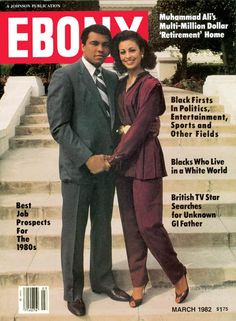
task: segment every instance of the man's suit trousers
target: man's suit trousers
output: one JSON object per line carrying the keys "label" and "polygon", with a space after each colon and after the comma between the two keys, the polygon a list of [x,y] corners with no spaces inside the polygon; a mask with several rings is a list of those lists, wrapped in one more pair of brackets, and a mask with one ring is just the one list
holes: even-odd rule
{"label": "man's suit trousers", "polygon": [[71,182],[62,182],[62,195],[63,199],[62,222],[62,235],[61,250],[62,268],[64,287],[64,299],[67,301],[72,301],[82,297],[84,285],[84,242],[86,226],[88,218],[88,214],[90,213],[91,228],[90,233],[90,281],[92,289],[98,292],[105,288],[110,289],[114,287],[114,281],[112,271],[111,238],[111,222],[114,192],[114,178],[107,173],[102,173],[94,176],[90,184],[75,184]]}

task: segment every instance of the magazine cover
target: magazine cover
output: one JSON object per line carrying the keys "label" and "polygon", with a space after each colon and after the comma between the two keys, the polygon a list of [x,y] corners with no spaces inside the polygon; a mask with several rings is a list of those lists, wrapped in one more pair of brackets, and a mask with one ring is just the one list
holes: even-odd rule
{"label": "magazine cover", "polygon": [[[0,22],[1,30],[0,53],[0,291],[0,321],[52,320],[59,321],[82,319],[92,321],[126,320],[130,321],[207,320],[232,321],[236,319],[235,299],[236,295],[236,99],[236,5],[234,0],[174,0],[126,1],[122,0],[78,1],[0,1]],[[111,48],[110,33],[113,40]]]}

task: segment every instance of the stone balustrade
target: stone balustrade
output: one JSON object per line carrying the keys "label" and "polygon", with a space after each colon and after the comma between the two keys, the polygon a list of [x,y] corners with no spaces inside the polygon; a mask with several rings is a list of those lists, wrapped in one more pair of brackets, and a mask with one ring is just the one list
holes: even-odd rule
{"label": "stone balustrade", "polygon": [[44,87],[40,78],[32,76],[27,77],[21,76],[16,76],[14,77],[9,77],[6,84],[4,89],[4,93],[0,101],[0,112],[1,116],[0,121],[0,156],[9,149],[9,139],[15,135],[15,128],[20,122],[20,118],[25,112],[25,107],[29,104],[31,96],[39,96],[44,95]]}
{"label": "stone balustrade", "polygon": [[236,101],[235,97],[236,87],[236,75],[211,75],[207,77],[203,87],[203,94],[206,95],[211,96],[215,96],[219,97],[219,103],[223,105],[224,105],[225,111],[225,112],[230,114],[231,116],[231,123],[235,124],[236,122]]}

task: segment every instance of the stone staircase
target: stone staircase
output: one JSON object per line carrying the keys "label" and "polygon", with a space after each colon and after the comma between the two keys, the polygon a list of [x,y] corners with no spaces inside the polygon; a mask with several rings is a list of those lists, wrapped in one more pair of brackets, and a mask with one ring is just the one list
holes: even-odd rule
{"label": "stone staircase", "polygon": [[[204,133],[208,130],[217,132],[219,137],[195,137],[197,128],[190,128],[189,120],[175,121],[186,136],[176,137],[178,129],[171,128],[173,104],[178,110],[174,114],[199,115],[198,111],[178,113],[181,105],[189,109],[189,103],[171,103],[172,97],[177,95],[183,99],[194,97],[203,98],[202,95],[168,88],[164,89],[168,111],[163,115],[160,137],[164,152],[168,174],[164,181],[164,222],[180,259],[187,267],[191,293],[188,300],[181,306],[187,308],[180,311],[182,320],[235,320],[236,316],[235,302],[236,258],[236,224],[235,220],[236,210],[236,166],[234,158],[236,143],[236,126],[230,123],[230,115],[224,115],[224,107],[218,104],[217,98],[212,98],[212,103],[196,104],[208,108],[201,115],[219,116],[224,119],[213,121],[210,129],[201,129]],[[60,257],[61,204],[60,185],[58,173],[58,146],[50,136],[46,114],[45,97],[33,97],[31,103],[16,130],[16,136],[10,140],[10,149],[0,160],[0,253],[1,257],[0,268],[1,300],[0,305],[1,321],[30,320],[71,320],[75,318],[67,310],[63,298]],[[87,306],[88,314],[84,319],[100,321],[121,320],[169,321],[178,319],[174,302],[174,292],[168,280],[153,257],[149,255],[148,262],[150,281],[144,303],[139,309],[130,309],[127,304],[112,301],[103,295],[97,295],[91,292],[88,278],[89,266],[89,223],[85,243],[85,289],[84,297]],[[50,314],[18,314],[18,285],[47,285],[50,289]],[[115,197],[112,226],[113,236],[113,267],[119,287],[130,290],[131,286],[126,257],[117,201]],[[214,163],[211,167],[220,172],[209,174],[207,161]],[[202,159],[203,164],[195,164],[195,159]],[[200,121],[201,125],[209,124],[209,121]],[[186,173],[186,167],[193,171],[191,174]],[[211,311],[200,310],[207,306]],[[17,209],[19,203],[25,206]],[[186,159],[193,163],[187,164]],[[191,123],[198,124],[198,120]],[[24,224],[31,221],[31,225]]]}

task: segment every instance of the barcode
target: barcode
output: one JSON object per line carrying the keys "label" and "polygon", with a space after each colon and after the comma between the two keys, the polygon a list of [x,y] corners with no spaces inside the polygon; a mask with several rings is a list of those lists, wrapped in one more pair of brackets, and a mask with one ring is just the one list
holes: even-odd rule
{"label": "barcode", "polygon": [[18,312],[21,313],[49,313],[49,287],[47,286],[19,286],[18,295],[18,305],[19,307]]}

